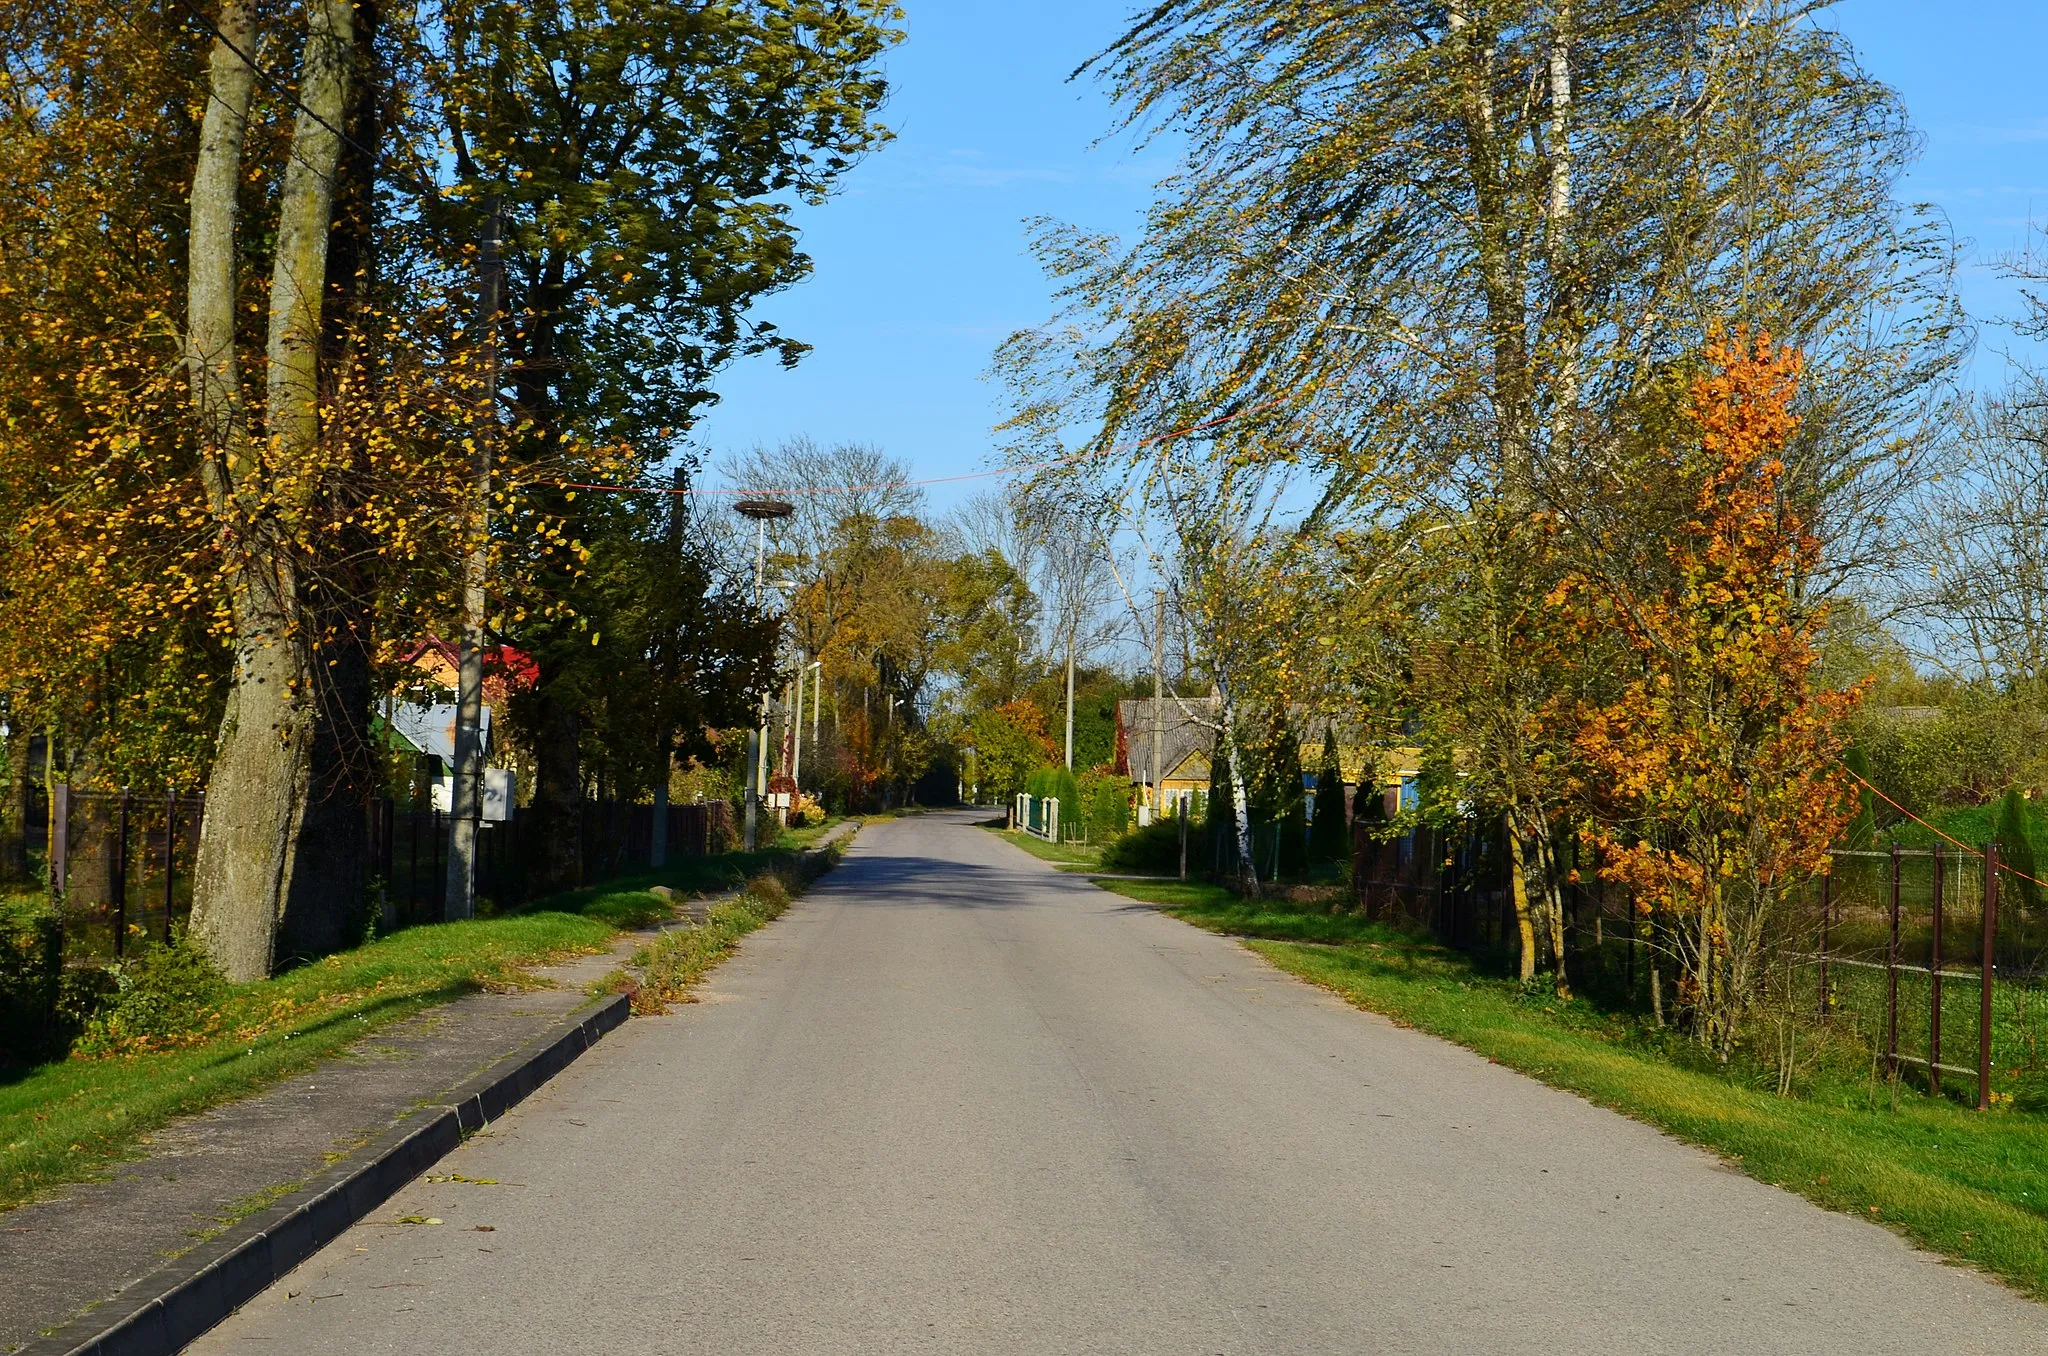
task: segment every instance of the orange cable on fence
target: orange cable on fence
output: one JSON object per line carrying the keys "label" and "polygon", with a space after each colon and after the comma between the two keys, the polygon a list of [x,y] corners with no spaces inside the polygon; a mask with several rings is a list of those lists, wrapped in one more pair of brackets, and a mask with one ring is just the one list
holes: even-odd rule
{"label": "orange cable on fence", "polygon": [[[1984,852],[1954,837],[1907,809],[1845,764],[1838,761],[1838,766],[1857,782],[1908,818],[1921,825],[1948,842],[1979,858],[1987,856]],[[2048,888],[2048,883],[2020,871],[2001,859],[1998,864],[1999,868],[2019,879],[2027,881],[2043,888]]]}
{"label": "orange cable on fence", "polygon": [[815,495],[862,492],[915,487],[1018,474],[1076,464],[1091,459],[1135,452],[1156,444],[1204,431],[1275,407],[1285,402],[1278,399],[1124,445],[1093,450],[1045,461],[948,476],[844,486],[726,489],[677,489],[652,486],[553,481],[541,482],[556,488],[586,491],[655,494],[676,497],[727,497],[742,498],[761,495]]}

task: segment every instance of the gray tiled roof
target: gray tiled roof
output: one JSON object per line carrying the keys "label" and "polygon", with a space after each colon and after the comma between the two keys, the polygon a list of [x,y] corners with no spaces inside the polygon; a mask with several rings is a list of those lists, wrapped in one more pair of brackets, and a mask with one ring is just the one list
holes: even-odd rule
{"label": "gray tiled roof", "polygon": [[[1207,696],[1164,699],[1162,761],[1169,777],[1192,754],[1200,754],[1205,762],[1214,748],[1217,699]],[[1152,783],[1151,769],[1154,701],[1149,699],[1119,701],[1117,717],[1123,731],[1130,779],[1135,783]]]}
{"label": "gray tiled roof", "polygon": [[[1171,778],[1191,754],[1200,754],[1204,770],[1215,746],[1218,697],[1167,697],[1164,702],[1162,762]],[[1363,753],[1356,745],[1361,734],[1355,721],[1309,714],[1298,708],[1292,714],[1300,734],[1302,763],[1311,772],[1320,761],[1325,733],[1335,724],[1347,778],[1351,776]],[[1130,781],[1149,784],[1152,747],[1152,698],[1119,701],[1116,715],[1123,732]]]}

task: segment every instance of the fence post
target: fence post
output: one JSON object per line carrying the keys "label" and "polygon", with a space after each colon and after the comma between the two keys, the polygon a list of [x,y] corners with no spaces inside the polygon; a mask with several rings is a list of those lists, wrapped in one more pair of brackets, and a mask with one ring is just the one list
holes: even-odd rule
{"label": "fence post", "polygon": [[117,827],[113,869],[114,903],[114,951],[117,958],[124,956],[126,925],[130,791],[124,785],[118,801]]}
{"label": "fence post", "polygon": [[1897,1075],[1898,1031],[1898,972],[1900,932],[1900,893],[1901,861],[1899,844],[1895,841],[1891,844],[1890,909],[1890,926],[1887,965],[1888,1008],[1887,1013],[1887,1064],[1892,1077]]}
{"label": "fence post", "polygon": [[163,943],[168,946],[172,941],[172,916],[174,893],[176,833],[177,794],[173,786],[167,790],[166,805],[166,822],[164,842],[164,877],[162,898],[165,915],[163,927]]}
{"label": "fence post", "polygon": [[1828,956],[1829,934],[1831,919],[1831,880],[1832,856],[1829,861],[1829,870],[1823,874],[1821,881],[1821,903],[1818,954],[1819,998],[1819,1016],[1824,1021],[1829,1017],[1828,992],[1829,975]]}
{"label": "fence post", "polygon": [[1993,838],[1986,846],[1984,862],[1985,879],[1980,960],[1980,1009],[1978,1067],[1978,1110],[1989,1110],[1990,1092],[1995,964],[1994,949],[1998,893],[1999,847],[1997,840]]}
{"label": "fence post", "polygon": [[1942,846],[1938,841],[1933,848],[1933,885],[1931,899],[1932,929],[1929,966],[1930,978],[1929,1075],[1929,1092],[1938,1096],[1940,1091],[1940,1077],[1942,998],[1942,947],[1944,870],[1945,864]]}

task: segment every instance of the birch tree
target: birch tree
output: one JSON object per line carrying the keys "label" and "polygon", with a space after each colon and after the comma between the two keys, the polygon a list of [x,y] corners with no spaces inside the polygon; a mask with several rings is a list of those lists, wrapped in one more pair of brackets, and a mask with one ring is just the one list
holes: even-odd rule
{"label": "birch tree", "polygon": [[[1017,427],[1089,427],[1091,452],[1232,414],[1208,442],[1218,467],[1281,458],[1319,481],[1318,524],[1372,536],[1374,556],[1403,562],[1419,590],[1406,634],[1417,646],[1455,645],[1468,667],[1437,728],[1459,730],[1460,750],[1540,872],[1537,895],[1553,896],[1558,808],[1528,792],[1548,750],[1519,737],[1561,677],[1515,638],[1562,569],[1657,570],[1656,523],[1589,512],[1644,454],[1631,417],[1721,322],[1765,328],[1809,355],[1787,485],[1824,541],[1827,574],[1801,583],[1821,591],[1889,562],[1882,524],[1917,478],[1946,380],[1967,340],[1949,281],[1954,251],[1938,221],[1892,196],[1914,143],[1900,106],[1806,4],[1681,0],[1592,8],[1565,0],[1455,0],[1442,6],[1291,0],[1169,0],[1146,9],[1092,65],[1138,137],[1170,136],[1184,151],[1134,244],[1041,222],[1036,243],[1065,300],[1055,324],[1012,338],[1001,363],[1017,380]],[[1432,637],[1441,581],[1466,581],[1452,630]],[[1421,682],[1407,696],[1426,709],[1441,691]]]}

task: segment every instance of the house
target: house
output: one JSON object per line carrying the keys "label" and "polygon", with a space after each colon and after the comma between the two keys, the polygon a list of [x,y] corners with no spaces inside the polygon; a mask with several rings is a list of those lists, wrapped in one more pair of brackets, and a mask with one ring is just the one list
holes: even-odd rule
{"label": "house", "polygon": [[[539,677],[538,664],[527,654],[509,645],[486,647],[483,652],[483,700],[488,704],[501,703],[509,694],[529,688]],[[457,645],[430,634],[424,639],[409,645],[399,654],[399,661],[413,668],[425,683],[454,692],[458,688],[460,655]]]}
{"label": "house", "polygon": [[[435,810],[448,813],[452,801],[455,734],[457,708],[453,700],[459,684],[459,648],[433,635],[398,650],[394,657],[413,673],[386,701],[383,713],[386,737],[393,751],[414,761],[414,786]],[[508,820],[516,803],[517,778],[498,742],[492,739],[494,707],[513,693],[531,685],[539,673],[532,658],[510,646],[495,646],[484,650],[483,697],[478,731],[485,759],[482,817],[488,821]]]}
{"label": "house", "polygon": [[[1115,745],[1118,771],[1128,777],[1132,785],[1146,790],[1140,805],[1156,806],[1159,788],[1180,813],[1189,812],[1197,795],[1206,796],[1209,787],[1219,699],[1207,697],[1164,699],[1158,773],[1153,768],[1153,699],[1125,700],[1117,703]],[[1150,818],[1149,809],[1141,815],[1141,822]]]}
{"label": "house", "polygon": [[[1418,748],[1379,749],[1367,747],[1357,723],[1309,713],[1303,708],[1291,713],[1300,734],[1304,784],[1312,799],[1326,733],[1335,725],[1338,742],[1338,761],[1347,792],[1347,815],[1354,790],[1364,781],[1383,790],[1385,812],[1390,816],[1416,804],[1421,752]],[[1184,807],[1194,795],[1208,793],[1220,701],[1219,697],[1168,697],[1164,699],[1160,762],[1163,767],[1163,785],[1168,801]],[[1118,702],[1116,716],[1117,770],[1151,798],[1154,700],[1148,698]]]}

